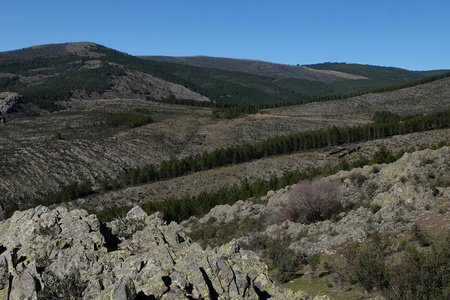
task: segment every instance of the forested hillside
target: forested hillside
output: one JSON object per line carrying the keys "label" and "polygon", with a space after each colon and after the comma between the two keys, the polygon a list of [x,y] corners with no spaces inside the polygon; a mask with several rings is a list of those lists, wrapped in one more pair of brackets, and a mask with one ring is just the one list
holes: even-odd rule
{"label": "forested hillside", "polygon": [[[70,43],[64,44],[38,46],[19,50],[0,53],[0,91],[18,92],[24,95],[24,99],[50,111],[63,108],[54,102],[76,98],[92,99],[99,98],[135,98],[153,100],[180,98],[179,94],[173,92],[165,93],[154,93],[146,77],[150,75],[173,85],[181,86],[196,94],[185,93],[182,99],[193,100],[202,97],[214,101],[215,105],[263,106],[282,105],[320,97],[335,98],[345,94],[355,94],[367,91],[443,73],[445,71],[414,72],[401,69],[355,65],[340,65],[333,64],[313,65],[307,69],[300,66],[286,66],[270,63],[256,62],[265,66],[262,70],[259,66],[245,67],[257,63],[246,60],[240,60],[207,58],[208,63],[202,63],[205,59],[201,59],[194,65],[183,60],[166,59],[162,60],[143,59],[93,43]],[[339,76],[334,73],[314,72],[314,68],[327,69],[343,72],[349,76]],[[139,86],[129,81],[136,81],[136,76],[143,82]]]}

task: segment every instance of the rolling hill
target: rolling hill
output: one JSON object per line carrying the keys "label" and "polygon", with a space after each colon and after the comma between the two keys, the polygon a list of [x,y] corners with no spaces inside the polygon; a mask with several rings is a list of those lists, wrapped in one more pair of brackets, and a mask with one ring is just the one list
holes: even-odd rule
{"label": "rolling hill", "polygon": [[277,79],[289,78],[304,79],[313,81],[330,82],[345,79],[368,79],[365,77],[342,72],[327,73],[323,72],[319,72],[314,69],[301,66],[286,65],[247,59],[237,59],[203,56],[181,57],[155,56],[139,56],[143,59],[194,66],[199,67],[204,67],[216,69],[233,72],[240,72],[271,77]]}
{"label": "rolling hill", "polygon": [[314,97],[355,93],[400,83],[444,72],[445,71],[416,72],[393,68],[371,67],[357,65],[347,68],[331,65],[324,71],[324,65],[304,66],[292,66],[249,60],[203,57],[186,57],[182,58],[160,57],[136,57],[90,42],[34,46],[34,47],[0,53],[0,91],[17,92],[24,95],[25,100],[50,111],[61,109],[56,102],[74,99],[114,99],[121,98],[155,100],[178,99],[213,102],[217,105],[257,105],[265,103],[286,103]]}

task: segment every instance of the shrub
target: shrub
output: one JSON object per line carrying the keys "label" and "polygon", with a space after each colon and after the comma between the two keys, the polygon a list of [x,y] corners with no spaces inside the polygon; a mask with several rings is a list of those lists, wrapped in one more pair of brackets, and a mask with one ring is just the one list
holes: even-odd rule
{"label": "shrub", "polygon": [[388,244],[382,240],[380,236],[376,234],[368,245],[361,245],[356,253],[356,257],[354,259],[352,268],[350,272],[350,278],[354,281],[359,282],[367,291],[371,292],[374,288],[383,289],[387,287],[388,283],[388,269],[385,261],[386,255],[385,250]]}
{"label": "shrub", "polygon": [[394,216],[393,219],[395,223],[403,222],[405,221],[404,218],[404,213],[402,209],[400,209],[394,212]]}
{"label": "shrub", "polygon": [[378,189],[378,185],[373,181],[369,183],[366,188],[366,191],[368,195],[371,195]]}
{"label": "shrub", "polygon": [[14,212],[18,210],[19,208],[18,204],[15,202],[11,202],[10,204],[5,207],[4,213],[3,215],[4,219],[10,218],[14,213]]}
{"label": "shrub", "polygon": [[85,281],[81,279],[81,275],[77,272],[71,273],[67,275],[62,279],[59,278],[54,274],[52,272],[44,274],[43,278],[44,284],[44,288],[38,294],[38,299],[47,300],[54,300],[77,299],[81,299],[84,290],[86,289],[87,285]]}
{"label": "shrub", "polygon": [[[236,218],[229,222],[216,222],[217,220],[212,216],[206,223],[202,224],[198,223],[197,226],[194,226],[190,236],[193,240],[199,243],[204,247],[208,246],[214,247],[228,242],[234,238],[238,238],[244,236],[257,232],[263,229],[265,218],[264,214],[257,218],[247,218],[240,220]],[[257,247],[251,243],[254,243],[253,238],[251,238],[248,245],[245,247]],[[257,233],[254,238],[259,236]],[[249,249],[256,250],[256,249],[249,248]],[[258,244],[259,242],[254,241]]]}
{"label": "shrub", "polygon": [[42,226],[42,224],[41,223],[39,230],[38,229],[38,234],[45,236],[53,236],[53,237],[57,235],[59,231],[59,230],[57,226]]}
{"label": "shrub", "polygon": [[431,246],[431,251],[419,251],[413,247],[408,247],[405,252],[400,263],[391,268],[391,275],[390,281],[392,288],[384,291],[385,296],[389,298],[402,299],[450,299],[450,278],[448,271],[450,268],[450,236],[447,236],[443,241]]}
{"label": "shrub", "polygon": [[321,261],[321,257],[320,254],[314,254],[307,257],[307,262],[311,269],[312,275],[311,273],[312,278],[315,278],[316,276],[317,269],[319,266]]}
{"label": "shrub", "polygon": [[[341,250],[340,255],[334,257],[333,261],[328,265],[336,282],[341,283],[361,284],[369,292],[376,292],[388,299],[450,299],[450,277],[448,271],[450,267],[450,234],[427,248],[417,248],[412,244],[405,241],[403,247],[397,248],[400,252],[394,255],[390,252],[394,249],[389,242],[376,233],[371,242],[366,245],[360,243],[347,246],[345,250]],[[420,233],[418,226],[411,231]]]}
{"label": "shrub", "polygon": [[436,178],[436,176],[434,172],[433,171],[429,171],[427,174],[428,178],[432,179]]}
{"label": "shrub", "polygon": [[276,214],[276,218],[271,218],[278,222],[288,220],[295,222],[307,223],[311,223],[323,220],[330,219],[332,215],[336,215],[343,211],[344,208],[341,202],[342,194],[342,186],[340,182],[317,178],[312,181],[302,181],[291,189],[288,196],[289,197],[288,204]]}
{"label": "shrub", "polygon": [[300,230],[297,235],[296,239],[299,240],[300,240],[308,236],[309,232],[309,230],[307,229],[302,229],[304,230]]}
{"label": "shrub", "polygon": [[380,205],[376,204],[371,204],[369,208],[370,208],[371,213],[374,214],[378,212],[382,207]]}
{"label": "shrub", "polygon": [[394,113],[387,111],[379,111],[375,112],[372,118],[374,122],[378,123],[382,123],[395,122],[401,120],[401,116],[395,113]]}
{"label": "shrub", "polygon": [[255,233],[257,234],[254,234],[249,238],[247,243],[244,243],[240,245],[243,249],[246,249],[251,250],[255,252],[259,252],[259,251],[267,248],[267,244],[268,240],[267,236],[264,235],[260,233]]}
{"label": "shrub", "polygon": [[372,173],[375,174],[379,173],[380,171],[380,167],[378,166],[373,166],[372,169]]}
{"label": "shrub", "polygon": [[363,183],[367,180],[367,177],[364,175],[360,173],[352,173],[350,177],[351,181],[356,185],[359,187],[361,187]]}
{"label": "shrub", "polygon": [[373,164],[391,163],[395,161],[396,159],[393,153],[389,150],[383,145],[379,147],[379,148],[373,155],[370,163]]}
{"label": "shrub", "polygon": [[267,250],[269,257],[272,260],[273,264],[277,271],[276,278],[279,281],[283,283],[287,282],[294,278],[296,272],[299,268],[305,261],[305,257],[302,253],[297,253],[293,250],[288,247],[288,243],[287,241],[275,239],[276,240],[272,240]]}
{"label": "shrub", "polygon": [[432,242],[426,233],[423,233],[420,229],[420,227],[416,224],[414,224],[411,229],[411,233],[418,242],[421,247],[427,247],[431,245],[432,243]]}
{"label": "shrub", "polygon": [[117,220],[117,227],[118,231],[116,235],[120,238],[121,237],[127,239],[131,238],[134,233],[141,230],[145,228],[145,219],[135,218],[137,219],[131,219],[123,218]]}
{"label": "shrub", "polygon": [[356,243],[351,243],[345,247],[345,249],[340,250],[337,255],[330,257],[324,266],[330,271],[333,278],[334,283],[340,286],[346,286],[348,283],[353,284],[357,282],[349,275],[352,269],[358,248]]}

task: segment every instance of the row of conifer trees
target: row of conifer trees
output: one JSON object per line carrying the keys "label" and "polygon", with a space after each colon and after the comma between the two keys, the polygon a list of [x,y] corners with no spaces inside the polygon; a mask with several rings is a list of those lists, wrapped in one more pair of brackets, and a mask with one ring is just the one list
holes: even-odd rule
{"label": "row of conifer trees", "polygon": [[300,151],[306,151],[343,144],[361,142],[420,131],[450,127],[450,109],[426,115],[413,117],[394,121],[369,123],[361,126],[331,127],[327,129],[322,129],[297,133],[283,136],[274,137],[258,143],[241,145],[217,149],[181,159],[173,159],[163,162],[158,166],[150,165],[125,171],[115,180],[111,182],[103,181],[101,185],[101,190],[115,189],[127,186],[148,183],[177,177],[196,172],[203,171],[227,165],[240,163],[271,156],[288,154]]}
{"label": "row of conifer trees", "polygon": [[431,82],[450,77],[450,72],[444,73],[419,79],[393,85],[383,87],[371,90],[347,94],[337,95],[326,95],[313,98],[304,99],[300,99],[295,101],[281,102],[266,103],[262,103],[257,106],[258,109],[264,109],[297,105],[301,104],[305,104],[315,102],[328,101],[333,100],[346,99],[373,93],[377,93],[388,92],[419,85]]}
{"label": "row of conifer trees", "polygon": [[[341,170],[350,170],[357,167],[362,167],[366,165],[386,163],[391,163],[397,160],[406,152],[412,152],[418,149],[413,148],[399,151],[394,153],[382,146],[369,159],[362,157],[351,162],[344,159],[337,164],[328,164],[321,168],[316,167],[301,171],[297,170],[286,172],[280,177],[274,175],[268,180],[258,178],[251,183],[246,177],[240,184],[222,186],[217,191],[203,191],[197,195],[193,196],[186,195],[180,198],[172,197],[164,201],[150,201],[139,205],[149,214],[159,211],[164,211],[166,221],[173,221],[180,222],[188,219],[192,216],[200,217],[206,214],[215,206],[227,204],[232,205],[240,199],[258,198],[265,195],[269,190],[277,190],[293,184],[297,183],[301,180],[310,180],[318,176],[328,176],[336,173]],[[99,211],[93,211],[103,223],[124,216],[133,207],[129,206],[112,206]],[[440,142],[439,144],[430,147],[436,149],[450,144],[446,142]],[[351,209],[351,207],[346,207],[346,209]]]}

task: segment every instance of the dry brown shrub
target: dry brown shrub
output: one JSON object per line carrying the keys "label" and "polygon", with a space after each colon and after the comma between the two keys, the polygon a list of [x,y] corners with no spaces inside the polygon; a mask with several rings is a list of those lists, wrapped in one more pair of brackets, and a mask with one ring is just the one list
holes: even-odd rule
{"label": "dry brown shrub", "polygon": [[298,222],[307,224],[331,218],[331,216],[338,214],[343,211],[344,208],[342,204],[342,186],[341,182],[322,178],[317,178],[311,181],[301,181],[289,191],[289,199],[286,205],[276,213],[269,216],[268,221],[273,224],[280,224],[287,220],[294,222]]}

